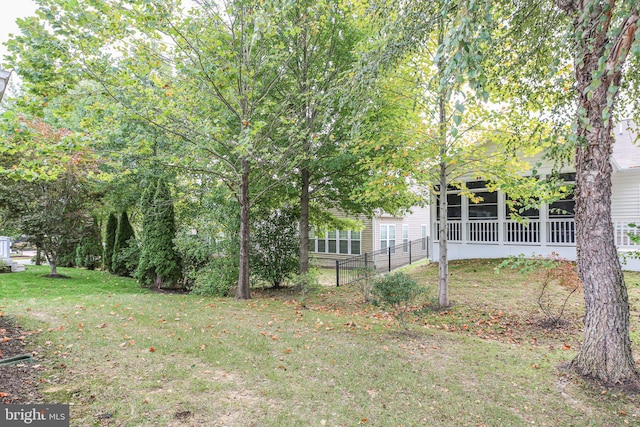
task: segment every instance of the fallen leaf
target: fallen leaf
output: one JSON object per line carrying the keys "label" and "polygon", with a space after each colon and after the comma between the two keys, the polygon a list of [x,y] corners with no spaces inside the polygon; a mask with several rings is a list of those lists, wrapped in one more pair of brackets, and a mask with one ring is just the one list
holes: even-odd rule
{"label": "fallen leaf", "polygon": [[149,350],[149,352],[155,352],[155,348],[154,347],[150,347]]}

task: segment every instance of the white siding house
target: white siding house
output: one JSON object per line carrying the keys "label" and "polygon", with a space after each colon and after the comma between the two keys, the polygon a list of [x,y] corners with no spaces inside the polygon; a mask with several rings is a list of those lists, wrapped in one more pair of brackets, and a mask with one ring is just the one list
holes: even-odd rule
{"label": "white siding house", "polygon": [[[476,205],[466,197],[461,197],[457,189],[450,189],[447,193],[449,208],[448,259],[499,258],[522,254],[529,255],[548,255],[554,252],[565,258],[575,260],[576,256],[575,241],[575,226],[573,216],[574,201],[572,197],[527,212],[528,221],[524,223],[513,221],[509,217],[504,194],[498,191],[492,193],[485,190],[485,181],[471,180],[466,183],[471,191],[478,193],[484,200]],[[630,222],[640,224],[640,147],[634,144],[638,130],[630,120],[624,120],[615,129],[616,141],[612,158],[613,173],[612,178],[612,217],[617,245],[621,254],[634,250],[640,250],[640,246],[632,244],[628,236]],[[438,220],[437,203],[431,203],[431,234],[433,238],[431,256],[432,261],[438,260]],[[640,271],[640,261],[634,260],[627,263],[623,268]],[[570,183],[576,177],[570,169],[564,171],[563,178]],[[542,175],[549,173],[550,168],[537,170]]]}

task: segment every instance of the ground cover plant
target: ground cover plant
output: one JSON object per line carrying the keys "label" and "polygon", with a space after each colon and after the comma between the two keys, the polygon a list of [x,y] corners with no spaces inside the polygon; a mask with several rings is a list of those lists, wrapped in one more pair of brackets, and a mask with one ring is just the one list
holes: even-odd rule
{"label": "ground cover plant", "polygon": [[[583,307],[580,291],[568,301],[562,328],[548,329],[539,326],[540,312],[535,299],[540,286],[512,271],[494,274],[499,261],[471,260],[451,264],[451,307],[445,310],[433,309],[428,291],[418,298],[405,317],[412,332],[404,333],[394,313],[365,302],[357,284],[339,287],[326,286],[299,304],[295,290],[256,290],[251,301],[157,292],[142,289],[131,279],[78,269],[60,269],[69,279],[46,279],[46,267],[0,276],[0,320],[17,320],[36,360],[37,389],[47,403],[71,403],[72,426],[293,425],[351,426],[358,425],[518,426],[523,425],[634,425],[640,420],[639,397],[591,385],[557,367],[572,359],[581,339]],[[632,312],[632,340],[638,342],[640,273],[627,274]],[[437,284],[437,265],[417,264],[403,271],[431,291]]]}

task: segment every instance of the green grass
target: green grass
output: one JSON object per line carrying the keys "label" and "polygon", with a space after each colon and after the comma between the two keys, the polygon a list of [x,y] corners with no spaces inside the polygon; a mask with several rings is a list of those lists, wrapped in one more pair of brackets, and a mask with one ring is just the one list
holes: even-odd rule
{"label": "green grass", "polygon": [[[41,388],[50,403],[70,403],[73,426],[142,426],[219,425],[242,426],[322,425],[335,426],[369,425],[506,426],[543,425],[549,426],[632,425],[640,422],[639,397],[604,391],[558,369],[560,364],[571,360],[580,341],[581,294],[571,298],[567,325],[561,330],[550,332],[535,326],[540,314],[535,303],[537,285],[509,270],[499,275],[494,274],[495,261],[465,261],[451,264],[451,309],[442,312],[428,309],[429,294],[416,303],[409,334],[404,334],[392,315],[363,302],[357,286],[327,287],[302,307],[291,293],[258,292],[251,301],[155,293],[140,289],[134,281],[96,272],[61,269],[71,279],[47,279],[45,268],[28,267],[27,272],[0,275],[0,310],[26,328],[40,332],[32,337],[39,363],[44,366]],[[436,267],[421,263],[406,270],[435,295]],[[632,330],[637,342],[640,274],[627,275],[632,307]]]}

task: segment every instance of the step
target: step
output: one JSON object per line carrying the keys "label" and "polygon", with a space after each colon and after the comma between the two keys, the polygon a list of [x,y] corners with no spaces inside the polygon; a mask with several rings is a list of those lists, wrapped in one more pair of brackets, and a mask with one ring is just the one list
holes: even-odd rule
{"label": "step", "polygon": [[14,272],[20,272],[25,271],[25,266],[21,264],[13,263],[12,263],[11,267],[11,271]]}

